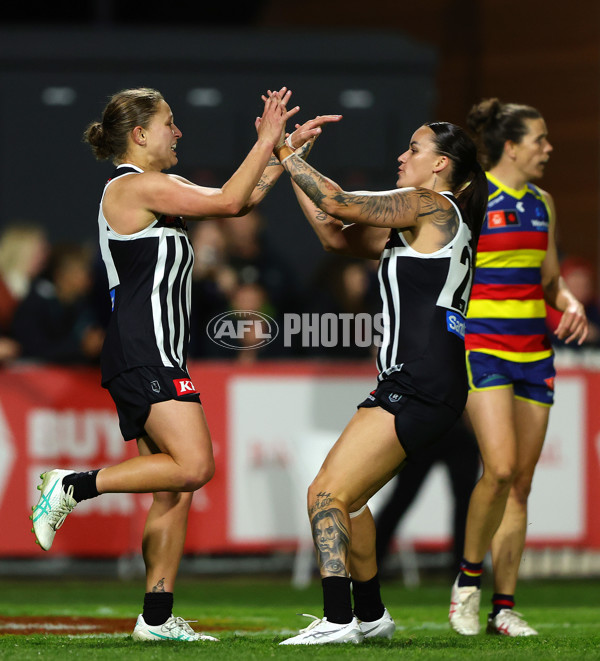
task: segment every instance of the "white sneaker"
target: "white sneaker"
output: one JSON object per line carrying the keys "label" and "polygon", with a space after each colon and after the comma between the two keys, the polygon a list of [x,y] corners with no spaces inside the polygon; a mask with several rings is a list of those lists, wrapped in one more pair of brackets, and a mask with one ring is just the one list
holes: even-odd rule
{"label": "white sneaker", "polygon": [[364,621],[358,620],[359,627],[365,638],[383,638],[392,639],[396,626],[394,621],[387,610],[385,608],[382,617],[374,621]]}
{"label": "white sneaker", "polygon": [[511,609],[502,609],[494,618],[490,613],[488,620],[486,632],[490,634],[497,634],[511,637],[528,636],[535,636],[539,633],[534,629],[523,619],[520,613]]}
{"label": "white sneaker", "polygon": [[173,640],[179,640],[188,642],[205,641],[219,642],[219,639],[208,635],[195,632],[189,625],[189,621],[179,617],[171,616],[164,624],[155,626],[148,625],[141,614],[138,617],[132,636],[133,640],[142,641]]}
{"label": "white sneaker", "polygon": [[480,630],[479,613],[481,590],[474,586],[458,587],[458,577],[452,587],[449,615],[450,624],[453,630],[460,634],[469,636],[478,634]]}
{"label": "white sneaker", "polygon": [[320,619],[312,615],[302,614],[304,616],[313,618],[313,622],[308,627],[301,629],[299,634],[283,641],[279,645],[310,645],[332,643],[362,643],[364,636],[356,617],[349,623],[343,624],[331,623],[325,618]]}
{"label": "white sneaker", "polygon": [[63,477],[72,474],[76,471],[55,469],[41,474],[42,483],[37,487],[41,494],[37,504],[32,508],[33,512],[29,517],[33,523],[32,531],[36,537],[36,541],[45,552],[51,548],[56,532],[62,525],[66,517],[74,508],[77,504],[73,497],[73,485],[69,487],[66,493],[63,489]]}

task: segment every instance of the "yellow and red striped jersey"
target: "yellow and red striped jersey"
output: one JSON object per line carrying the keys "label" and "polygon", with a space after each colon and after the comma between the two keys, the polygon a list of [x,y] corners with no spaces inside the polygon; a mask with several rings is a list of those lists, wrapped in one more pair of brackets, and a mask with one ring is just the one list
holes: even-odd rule
{"label": "yellow and red striped jersey", "polygon": [[541,191],[531,183],[518,191],[508,187],[487,172],[489,191],[487,215],[482,228],[477,251],[475,276],[468,309],[465,342],[466,349],[485,353],[516,362],[530,362],[543,359],[553,355],[545,324],[546,313],[541,280],[541,266],[547,250],[550,213]]}

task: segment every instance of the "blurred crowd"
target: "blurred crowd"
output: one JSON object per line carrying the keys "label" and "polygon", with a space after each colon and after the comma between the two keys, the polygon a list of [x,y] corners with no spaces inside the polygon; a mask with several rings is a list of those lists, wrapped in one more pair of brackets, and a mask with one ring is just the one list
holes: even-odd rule
{"label": "blurred crowd", "polygon": [[[281,358],[371,359],[376,355],[372,347],[361,346],[352,340],[346,347],[339,341],[333,346],[307,345],[300,334],[285,344],[282,332],[275,341],[257,349],[251,348],[255,339],[250,332],[236,342],[238,351],[217,344],[206,331],[210,321],[221,314],[236,310],[250,310],[267,316],[283,328],[284,314],[345,315],[352,320],[359,313],[375,314],[380,306],[375,261],[351,259],[325,253],[320,263],[306,264],[311,276],[295,273],[283,256],[271,249],[266,239],[265,220],[257,210],[244,217],[189,223],[189,233],[195,252],[192,293],[192,319],[189,358],[228,360],[243,362]],[[0,231],[0,361],[28,360],[67,365],[97,364],[110,314],[110,301],[104,267],[97,246],[61,243],[52,245],[43,229],[31,222],[12,222]],[[561,272],[571,290],[585,305],[590,323],[590,334],[582,348],[600,347],[600,307],[595,266],[583,258],[567,255],[561,261]],[[560,319],[559,314],[548,308],[548,330],[555,346],[565,346],[552,335]],[[575,352],[582,347],[567,345]]]}

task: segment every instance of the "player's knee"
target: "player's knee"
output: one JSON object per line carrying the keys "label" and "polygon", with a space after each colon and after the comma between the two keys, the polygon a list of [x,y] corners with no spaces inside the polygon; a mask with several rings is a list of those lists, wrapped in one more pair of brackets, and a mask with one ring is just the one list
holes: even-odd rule
{"label": "player's knee", "polygon": [[198,490],[210,481],[214,475],[215,469],[213,457],[201,460],[195,462],[191,462],[184,467],[182,471],[181,478],[182,483],[180,490],[186,492],[192,492]]}
{"label": "player's knee", "polygon": [[525,506],[527,503],[528,498],[531,491],[532,481],[532,476],[519,476],[514,482],[512,488],[511,497],[515,499],[519,504]]}
{"label": "player's knee", "polygon": [[319,487],[317,483],[317,478],[309,486],[307,492],[307,506],[309,510],[313,507],[318,499],[318,495],[320,492]]}
{"label": "player's knee", "polygon": [[516,476],[516,470],[514,466],[510,464],[503,464],[490,467],[486,467],[484,474],[488,482],[494,491],[500,494],[509,490],[513,484]]}
{"label": "player's knee", "polygon": [[336,497],[331,488],[326,484],[328,483],[317,476],[310,485],[307,492],[307,504],[309,511],[316,506],[322,505],[325,506]]}

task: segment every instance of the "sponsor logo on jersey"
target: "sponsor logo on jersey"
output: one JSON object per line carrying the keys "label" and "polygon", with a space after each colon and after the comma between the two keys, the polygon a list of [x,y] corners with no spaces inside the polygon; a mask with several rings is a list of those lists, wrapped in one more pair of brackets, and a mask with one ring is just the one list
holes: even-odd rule
{"label": "sponsor logo on jersey", "polygon": [[500,203],[505,199],[505,194],[501,194],[491,200],[489,200],[488,205],[489,208],[496,206]]}
{"label": "sponsor logo on jersey", "polygon": [[195,388],[193,382],[189,379],[174,379],[173,382],[175,386],[178,396],[194,394],[198,394],[198,392]]}
{"label": "sponsor logo on jersey", "polygon": [[402,398],[402,394],[396,393],[391,393],[388,397],[389,401],[393,403],[394,403],[398,401]]}
{"label": "sponsor logo on jersey", "polygon": [[533,227],[539,228],[546,229],[550,226],[548,220],[543,220],[531,219],[531,223]]}
{"label": "sponsor logo on jersey", "polygon": [[456,313],[449,311],[448,310],[446,315],[447,321],[447,329],[459,337],[464,341],[466,329],[466,323],[464,318]]}
{"label": "sponsor logo on jersey", "polygon": [[519,226],[520,224],[519,218],[517,210],[497,210],[495,211],[489,211],[487,215],[488,225],[489,230],[511,226]]}

